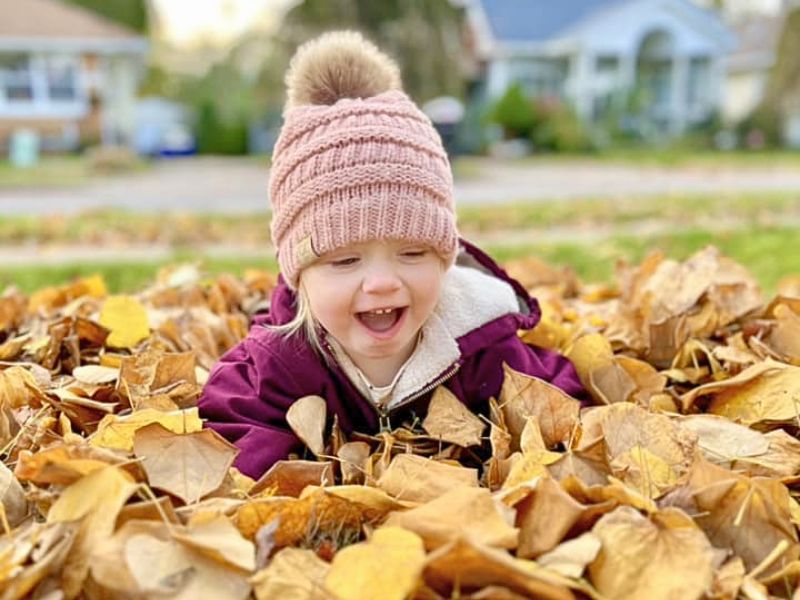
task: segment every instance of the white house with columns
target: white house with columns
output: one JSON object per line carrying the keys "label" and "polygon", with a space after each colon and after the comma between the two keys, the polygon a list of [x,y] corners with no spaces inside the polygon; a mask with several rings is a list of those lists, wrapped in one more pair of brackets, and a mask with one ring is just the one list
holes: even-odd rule
{"label": "white house with columns", "polygon": [[723,58],[735,47],[735,36],[715,14],[685,0],[476,0],[461,0],[467,10],[471,50],[480,67],[483,92],[488,98],[497,98],[514,82],[518,82],[533,96],[553,96],[571,103],[581,118],[588,122],[600,119],[612,109],[623,111],[630,106],[631,97],[638,99],[638,118],[646,120],[650,129],[667,134],[679,134],[692,125],[706,120],[720,108],[725,75]]}

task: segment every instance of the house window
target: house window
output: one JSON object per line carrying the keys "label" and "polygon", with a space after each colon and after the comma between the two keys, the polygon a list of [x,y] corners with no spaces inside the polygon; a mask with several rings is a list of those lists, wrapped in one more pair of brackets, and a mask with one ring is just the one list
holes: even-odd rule
{"label": "house window", "polygon": [[600,56],[596,58],[595,70],[597,74],[614,74],[617,72],[619,65],[619,59],[615,56]]}
{"label": "house window", "polygon": [[709,98],[710,88],[709,84],[710,72],[710,60],[706,57],[694,57],[690,60],[687,93],[687,99],[690,107],[703,106],[709,103]]}
{"label": "house window", "polygon": [[77,71],[75,62],[68,57],[54,56],[47,59],[46,72],[48,94],[50,101],[74,101],[77,97]]}
{"label": "house window", "polygon": [[33,86],[31,65],[29,56],[22,54],[0,54],[0,93],[8,102],[29,102],[33,100]]}

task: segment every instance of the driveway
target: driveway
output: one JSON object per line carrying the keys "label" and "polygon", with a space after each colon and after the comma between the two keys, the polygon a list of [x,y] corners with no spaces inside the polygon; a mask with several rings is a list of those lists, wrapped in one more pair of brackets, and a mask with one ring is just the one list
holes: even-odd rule
{"label": "driveway", "polygon": [[[477,174],[456,181],[456,200],[460,203],[499,203],[520,200],[540,200],[700,193],[713,194],[781,191],[800,192],[800,170],[789,167],[642,167],[587,161],[552,161],[511,163],[488,159],[478,162]],[[262,163],[249,159],[200,158],[161,161],[145,172],[108,178],[99,178],[81,187],[36,189],[0,189],[0,214],[20,214],[37,215],[73,213],[101,207],[116,207],[139,211],[180,211],[250,213],[263,210],[268,206],[267,193],[268,169]]]}

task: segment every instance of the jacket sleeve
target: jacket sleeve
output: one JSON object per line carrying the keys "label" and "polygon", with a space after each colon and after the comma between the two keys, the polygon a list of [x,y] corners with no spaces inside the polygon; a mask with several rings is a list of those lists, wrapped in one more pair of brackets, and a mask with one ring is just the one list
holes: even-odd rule
{"label": "jacket sleeve", "polygon": [[588,398],[571,362],[565,357],[555,352],[526,344],[517,335],[508,335],[475,355],[462,366],[461,381],[465,386],[466,396],[484,400],[492,396],[497,397],[502,386],[504,376],[502,364],[507,363],[513,370],[542,379],[558,387],[571,396],[583,402]]}
{"label": "jacket sleeve", "polygon": [[[205,425],[214,430],[240,449],[234,464],[242,473],[257,479],[274,463],[301,449],[302,444],[289,428],[285,415],[290,405],[303,394],[300,390],[293,390],[295,382],[287,372],[287,377],[263,377],[264,373],[281,373],[282,369],[272,365],[256,365],[249,347],[250,341],[246,339],[222,357],[212,370],[198,402],[200,414],[206,420]],[[266,362],[276,362],[278,358],[267,354]]]}

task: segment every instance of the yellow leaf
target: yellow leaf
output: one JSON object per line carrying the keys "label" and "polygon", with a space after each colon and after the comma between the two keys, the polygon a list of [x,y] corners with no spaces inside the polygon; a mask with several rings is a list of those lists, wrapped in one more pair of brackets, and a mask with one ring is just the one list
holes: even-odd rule
{"label": "yellow leaf", "polygon": [[82,587],[91,563],[91,554],[97,545],[112,534],[117,516],[125,503],[138,487],[129,475],[117,467],[110,466],[92,472],[68,487],[50,508],[47,517],[47,523],[66,522],[82,519],[79,530],[64,567],[63,585],[64,593],[68,598],[75,597]]}
{"label": "yellow leaf", "polygon": [[370,540],[344,548],[337,553],[325,578],[325,587],[340,600],[402,600],[410,596],[418,585],[425,560],[425,552],[422,539],[414,533],[397,527],[386,527],[377,530]]}
{"label": "yellow leaf", "polygon": [[158,423],[171,432],[178,434],[198,432],[202,430],[202,421],[199,416],[197,407],[184,410],[167,412],[150,409],[143,409],[124,416],[114,415],[105,415],[98,425],[96,432],[90,439],[90,445],[124,450],[129,452],[133,450],[133,441],[135,432],[145,426],[154,423]]}
{"label": "yellow leaf", "polygon": [[589,385],[589,377],[592,372],[610,363],[613,357],[613,351],[609,340],[604,336],[598,333],[582,336],[576,340],[566,354],[575,367],[581,381],[585,387]]}
{"label": "yellow leaf", "polygon": [[106,341],[107,346],[118,348],[133,348],[141,341],[149,336],[150,330],[148,315],[143,305],[135,298],[131,296],[110,296],[104,301],[99,318],[100,324],[109,329],[110,333]]}

